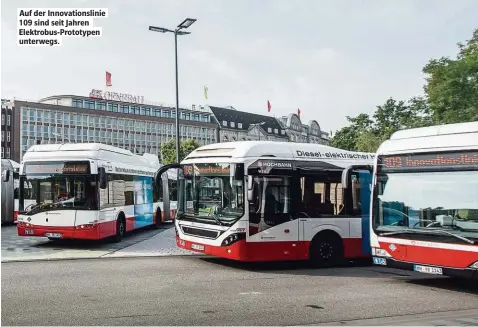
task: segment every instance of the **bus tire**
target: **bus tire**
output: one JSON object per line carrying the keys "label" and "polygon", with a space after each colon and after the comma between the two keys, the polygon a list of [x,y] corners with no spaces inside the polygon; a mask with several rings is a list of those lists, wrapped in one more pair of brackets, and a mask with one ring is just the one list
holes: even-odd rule
{"label": "bus tire", "polygon": [[322,231],[317,234],[313,239],[310,246],[309,253],[309,258],[312,265],[316,267],[329,267],[335,265],[339,263],[343,260],[343,243],[341,238],[336,232],[330,231]]}
{"label": "bus tire", "polygon": [[121,241],[123,238],[125,234],[126,228],[126,220],[124,214],[121,212],[118,216],[117,220],[116,221],[116,232],[114,237],[114,241],[117,243]]}
{"label": "bus tire", "polygon": [[159,208],[157,208],[156,213],[156,220],[154,225],[153,226],[154,229],[159,229],[162,225],[161,209]]}

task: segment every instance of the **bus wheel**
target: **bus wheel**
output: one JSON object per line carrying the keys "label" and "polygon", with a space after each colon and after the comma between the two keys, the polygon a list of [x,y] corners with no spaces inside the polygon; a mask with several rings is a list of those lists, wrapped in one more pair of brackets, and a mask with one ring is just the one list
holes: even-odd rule
{"label": "bus wheel", "polygon": [[315,236],[311,244],[310,249],[310,259],[312,264],[317,267],[327,267],[335,265],[339,263],[343,258],[343,247],[342,240],[339,235],[334,232],[322,232]]}
{"label": "bus wheel", "polygon": [[159,229],[162,225],[161,214],[161,210],[158,208],[156,211],[156,220],[154,225],[153,226],[154,229]]}
{"label": "bus wheel", "polygon": [[117,219],[116,224],[116,230],[115,239],[114,237],[115,242],[120,242],[124,236],[126,228],[126,223],[123,214],[120,214]]}

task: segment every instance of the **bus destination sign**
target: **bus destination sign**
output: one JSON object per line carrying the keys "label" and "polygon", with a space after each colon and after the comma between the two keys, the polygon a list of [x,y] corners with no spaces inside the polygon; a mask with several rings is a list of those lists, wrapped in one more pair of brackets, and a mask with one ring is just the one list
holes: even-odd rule
{"label": "bus destination sign", "polygon": [[219,175],[223,175],[230,176],[230,166],[227,164],[222,165],[218,164],[198,164],[194,165],[183,165],[183,173],[185,176],[198,175],[204,175],[208,176],[209,175],[214,176]]}
{"label": "bus destination sign", "polygon": [[89,173],[89,163],[73,163],[50,163],[28,164],[25,165],[25,173],[28,174],[85,174]]}
{"label": "bus destination sign", "polygon": [[393,170],[411,169],[416,168],[420,169],[441,168],[478,168],[478,151],[470,151],[466,152],[460,151],[462,152],[455,152],[433,153],[384,156],[380,157],[379,163],[381,164],[382,169]]}

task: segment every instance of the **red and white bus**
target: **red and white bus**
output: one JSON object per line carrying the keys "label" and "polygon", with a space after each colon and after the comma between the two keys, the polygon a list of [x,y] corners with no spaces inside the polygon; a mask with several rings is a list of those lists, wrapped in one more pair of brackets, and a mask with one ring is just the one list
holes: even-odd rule
{"label": "red and white bus", "polygon": [[378,148],[377,159],[374,169],[374,180],[371,229],[371,242],[374,264],[432,274],[471,278],[478,278],[478,122],[470,122],[398,131]]}
{"label": "red and white bus", "polygon": [[102,144],[93,143],[63,144],[35,145],[26,152],[21,163],[20,174],[19,208],[20,212],[17,225],[18,235],[46,237],[53,239],[63,238],[92,239],[96,240],[111,237],[119,242],[126,232],[139,228],[152,225],[158,227],[166,221],[171,221],[169,206],[169,186],[167,174],[161,175],[159,188],[153,186],[153,177],[160,166],[158,157],[150,154],[136,155],[126,150]]}
{"label": "red and white bus", "polygon": [[158,171],[159,175],[171,168],[179,168],[179,191],[178,210],[175,222],[177,245],[181,248],[206,254],[241,261],[274,261],[312,259],[317,263],[329,263],[345,258],[370,257],[369,220],[371,174],[375,154],[351,152],[322,145],[287,142],[244,142],[221,143],[203,146],[190,153],[180,164],[165,165]]}

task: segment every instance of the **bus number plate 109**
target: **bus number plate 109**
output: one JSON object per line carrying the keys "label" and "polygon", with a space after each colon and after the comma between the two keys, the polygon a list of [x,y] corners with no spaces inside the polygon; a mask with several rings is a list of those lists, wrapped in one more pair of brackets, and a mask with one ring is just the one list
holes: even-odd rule
{"label": "bus number plate 109", "polygon": [[200,251],[204,251],[204,247],[203,245],[191,244],[191,249],[197,250]]}
{"label": "bus number plate 109", "polygon": [[34,230],[32,229],[26,229],[25,231],[25,235],[33,235],[34,234]]}
{"label": "bus number plate 109", "polygon": [[443,274],[442,269],[443,268],[425,266],[415,265],[414,268],[415,271],[423,273],[433,274],[437,275],[441,275]]}

